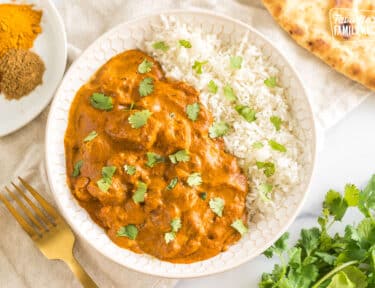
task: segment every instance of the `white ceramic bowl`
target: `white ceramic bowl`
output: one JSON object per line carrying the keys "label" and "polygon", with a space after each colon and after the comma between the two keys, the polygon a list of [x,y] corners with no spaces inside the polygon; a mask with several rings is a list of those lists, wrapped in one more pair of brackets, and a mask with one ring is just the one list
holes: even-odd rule
{"label": "white ceramic bowl", "polygon": [[160,15],[151,15],[119,25],[99,38],[83,53],[66,74],[52,104],[47,126],[46,145],[46,156],[48,177],[56,201],[62,213],[77,234],[84,239],[101,253],[119,264],[144,273],[173,278],[184,278],[208,275],[224,271],[239,265],[259,255],[284,233],[297,216],[308,190],[314,166],[316,141],[314,120],[310,104],[300,80],[296,73],[278,50],[262,36],[252,28],[240,22],[224,16],[200,11],[170,11],[162,14],[178,17],[181,22],[193,25],[198,25],[209,31],[222,31],[223,37],[242,37],[246,32],[250,32],[249,39],[263,51],[280,70],[282,85],[288,89],[290,105],[293,114],[299,124],[299,137],[303,140],[305,148],[303,163],[301,184],[293,189],[288,195],[276,204],[277,208],[263,219],[250,225],[250,232],[228,250],[210,259],[192,264],[175,264],[161,261],[148,255],[137,254],[117,246],[108,238],[102,229],[92,221],[84,209],[80,207],[68,188],[66,181],[66,173],[64,149],[64,134],[66,129],[69,109],[76,92],[90,77],[98,68],[113,56],[125,50],[135,48],[135,43],[140,39],[146,39],[151,32],[151,24],[160,24]]}
{"label": "white ceramic bowl", "polygon": [[43,84],[38,87],[28,95],[18,100],[8,101],[4,96],[0,94],[0,137],[8,134],[22,127],[34,119],[48,104],[52,98],[62,78],[66,66],[67,54],[67,48],[65,31],[63,22],[57,10],[50,0],[29,0],[25,1],[17,0],[15,2],[10,0],[0,0],[0,4],[8,3],[19,4],[33,4],[35,9],[44,11],[41,21],[42,33],[37,37],[31,50],[39,55],[45,63],[46,70],[43,76]]}

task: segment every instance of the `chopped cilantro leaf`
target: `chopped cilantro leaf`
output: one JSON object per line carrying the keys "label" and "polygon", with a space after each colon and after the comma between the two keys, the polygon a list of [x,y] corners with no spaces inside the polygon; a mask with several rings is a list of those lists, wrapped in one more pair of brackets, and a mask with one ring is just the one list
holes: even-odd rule
{"label": "chopped cilantro leaf", "polygon": [[132,198],[135,203],[137,203],[144,202],[146,191],[147,193],[147,184],[141,181],[138,181],[137,184],[137,188]]}
{"label": "chopped cilantro leaf", "polygon": [[208,62],[209,61],[205,61],[199,62],[201,61],[195,61],[192,67],[197,74],[202,74],[203,70],[202,69],[203,65],[207,64]]}
{"label": "chopped cilantro leaf", "polygon": [[80,161],[77,161],[74,165],[72,176],[75,177],[79,176],[80,174],[80,170],[83,164],[83,160],[78,160]]}
{"label": "chopped cilantro leaf", "polygon": [[91,97],[90,98],[90,102],[93,107],[100,110],[105,110],[107,111],[112,109],[113,107],[113,100],[111,97],[107,96],[102,93],[93,93]]}
{"label": "chopped cilantro leaf", "polygon": [[258,169],[263,169],[264,174],[268,177],[271,177],[275,172],[275,164],[271,162],[262,162],[258,161],[257,160],[256,165]]}
{"label": "chopped cilantro leaf", "polygon": [[130,225],[120,227],[120,228],[117,232],[116,236],[119,237],[126,237],[132,240],[135,240],[138,234],[138,230],[136,226],[133,224],[128,224]]}
{"label": "chopped cilantro leaf", "polygon": [[181,221],[181,219],[179,218],[174,218],[171,222],[170,224],[172,229],[172,232],[178,232],[182,226]]}
{"label": "chopped cilantro leaf", "polygon": [[216,94],[218,90],[218,87],[216,83],[212,80],[210,80],[207,86],[208,87],[208,91],[213,94]]}
{"label": "chopped cilantro leaf", "polygon": [[152,114],[153,113],[148,110],[142,110],[136,112],[130,116],[129,116],[128,120],[132,128],[140,128],[144,126],[147,122],[148,119]]}
{"label": "chopped cilantro leaf", "polygon": [[140,82],[139,89],[139,95],[143,97],[148,95],[152,93],[154,89],[153,82],[153,78],[147,77]]}
{"label": "chopped cilantro leaf", "polygon": [[235,109],[246,121],[250,123],[256,120],[256,111],[247,106],[241,105],[237,105],[236,104]]}
{"label": "chopped cilantro leaf", "polygon": [[283,122],[280,117],[276,116],[271,116],[270,119],[270,121],[274,126],[277,132],[278,131],[279,131],[281,127],[282,122]]}
{"label": "chopped cilantro leaf", "polygon": [[273,140],[269,140],[268,142],[270,147],[274,150],[281,152],[286,152],[287,150],[285,146]]}
{"label": "chopped cilantro leaf", "polygon": [[277,82],[276,77],[271,77],[267,78],[265,81],[264,79],[264,83],[267,87],[274,88],[277,86]]}
{"label": "chopped cilantro leaf", "polygon": [[179,218],[175,218],[171,221],[170,226],[171,224],[171,231],[166,233],[165,233],[164,237],[165,241],[167,244],[175,239],[176,235],[176,234],[180,229],[182,225],[181,224],[181,219]]}
{"label": "chopped cilantro leaf", "polygon": [[138,68],[138,72],[142,74],[143,74],[147,73],[151,71],[153,66],[153,62],[149,61],[146,59],[145,58],[141,64],[139,64]]}
{"label": "chopped cilantro leaf", "polygon": [[231,68],[236,69],[240,69],[242,65],[243,59],[241,56],[231,56],[230,59],[230,64]]}
{"label": "chopped cilantro leaf", "polygon": [[209,129],[209,134],[210,138],[214,138],[221,137],[227,134],[229,130],[229,126],[226,122],[222,121],[218,122],[215,122]]}
{"label": "chopped cilantro leaf", "polygon": [[261,199],[265,201],[265,202],[269,202],[271,200],[270,195],[271,192],[274,186],[268,183],[263,183],[258,186],[258,189],[260,193]]}
{"label": "chopped cilantro leaf", "polygon": [[155,166],[155,164],[164,162],[165,160],[166,159],[162,156],[152,152],[147,152],[146,154],[147,158],[147,162],[146,165],[151,168]]}
{"label": "chopped cilantro leaf", "polygon": [[102,178],[97,181],[97,184],[100,190],[104,192],[107,192],[111,185],[112,181],[108,179]]}
{"label": "chopped cilantro leaf", "polygon": [[136,167],[131,165],[124,165],[124,169],[127,174],[130,175],[134,175],[136,171]]}
{"label": "chopped cilantro leaf", "polygon": [[196,121],[198,117],[200,109],[200,107],[199,103],[193,103],[195,104],[187,105],[187,107],[186,112],[188,116],[189,119],[193,121]]}
{"label": "chopped cilantro leaf", "polygon": [[222,217],[224,206],[225,203],[223,199],[219,197],[214,197],[216,198],[211,198],[209,202],[209,206],[214,213],[220,217]]}
{"label": "chopped cilantro leaf", "polygon": [[199,196],[202,200],[206,200],[207,198],[207,193],[205,192],[203,192],[199,194]]}
{"label": "chopped cilantro leaf", "polygon": [[239,219],[235,220],[231,225],[232,229],[233,228],[238,231],[241,235],[242,236],[246,233],[248,232],[248,228],[244,225],[243,221]]}
{"label": "chopped cilantro leaf", "polygon": [[183,47],[187,48],[191,48],[192,47],[191,43],[187,40],[181,39],[180,41],[179,39],[179,44]]}
{"label": "chopped cilantro leaf", "polygon": [[104,191],[102,192],[107,192],[110,187],[110,186],[112,183],[112,178],[116,170],[116,167],[114,166],[104,166],[102,169],[102,178],[97,181],[97,184],[100,190]]}
{"label": "chopped cilantro leaf", "polygon": [[168,232],[164,234],[164,237],[165,241],[167,244],[174,240],[176,236],[175,233],[176,232]]}
{"label": "chopped cilantro leaf", "polygon": [[160,42],[156,42],[151,46],[155,49],[160,50],[164,52],[168,51],[169,50],[169,46],[163,41],[158,41]]}
{"label": "chopped cilantro leaf", "polygon": [[96,131],[92,131],[85,137],[84,142],[88,142],[92,140],[98,136],[97,132]]}
{"label": "chopped cilantro leaf", "polygon": [[192,187],[197,186],[202,184],[202,181],[201,174],[196,172],[197,173],[193,173],[188,176],[187,181],[188,185]]}
{"label": "chopped cilantro leaf", "polygon": [[223,90],[225,98],[231,102],[234,102],[238,100],[238,99],[232,87],[228,85],[227,85],[223,87]]}
{"label": "chopped cilantro leaf", "polygon": [[178,178],[176,177],[172,179],[169,183],[167,187],[167,190],[172,190],[176,186],[178,182]]}
{"label": "chopped cilantro leaf", "polygon": [[112,178],[116,170],[116,167],[114,166],[104,166],[102,169],[102,177],[105,178]]}
{"label": "chopped cilantro leaf", "polygon": [[254,142],[252,145],[253,148],[255,149],[259,149],[264,147],[263,143],[259,141],[258,142]]}
{"label": "chopped cilantro leaf", "polygon": [[190,159],[189,153],[188,151],[184,149],[185,150],[180,150],[173,154],[169,155],[169,158],[172,163],[175,164],[178,162],[188,162]]}

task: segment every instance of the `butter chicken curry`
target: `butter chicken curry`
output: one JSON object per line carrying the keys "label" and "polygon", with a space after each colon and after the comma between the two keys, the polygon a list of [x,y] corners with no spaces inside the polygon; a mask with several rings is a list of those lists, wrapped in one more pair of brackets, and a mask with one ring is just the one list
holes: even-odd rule
{"label": "butter chicken curry", "polygon": [[[194,88],[184,83],[166,79],[158,63],[143,52],[132,50],[115,56],[99,69],[89,82],[80,88],[71,107],[68,126],[65,137],[65,146],[68,182],[74,196],[97,223],[105,229],[109,237],[118,245],[138,253],[147,253],[163,260],[178,263],[189,263],[213,257],[240,239],[241,235],[246,232],[246,197],[248,190],[247,180],[240,168],[235,157],[225,152],[223,139],[212,129],[213,119],[210,113],[199,101],[199,94]],[[221,126],[220,122],[213,125]]]}

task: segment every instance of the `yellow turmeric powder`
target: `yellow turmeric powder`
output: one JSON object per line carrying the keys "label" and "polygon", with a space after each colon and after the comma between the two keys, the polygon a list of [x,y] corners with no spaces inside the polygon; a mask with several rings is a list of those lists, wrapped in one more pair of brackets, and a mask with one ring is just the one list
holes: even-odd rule
{"label": "yellow turmeric powder", "polygon": [[11,48],[22,49],[27,49],[31,48],[36,37],[42,30],[40,25],[40,21],[43,13],[40,11],[33,10],[31,5],[4,4],[0,4],[0,58]]}

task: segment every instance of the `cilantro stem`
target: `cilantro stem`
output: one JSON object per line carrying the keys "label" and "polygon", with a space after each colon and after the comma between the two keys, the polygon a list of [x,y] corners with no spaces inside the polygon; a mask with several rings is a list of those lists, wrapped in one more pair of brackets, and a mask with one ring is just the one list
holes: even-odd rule
{"label": "cilantro stem", "polygon": [[347,262],[346,262],[332,270],[324,276],[310,288],[317,288],[325,281],[333,276],[338,272],[349,266],[359,263],[359,261],[355,260]]}
{"label": "cilantro stem", "polygon": [[286,260],[283,256],[283,255],[282,251],[281,253],[277,253],[278,256],[280,260],[280,263],[282,267],[282,272],[280,276],[278,281],[277,282],[275,287],[278,287],[279,283],[285,278],[287,271],[287,264]]}

